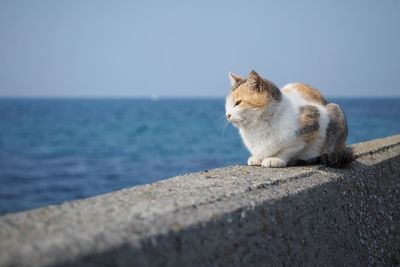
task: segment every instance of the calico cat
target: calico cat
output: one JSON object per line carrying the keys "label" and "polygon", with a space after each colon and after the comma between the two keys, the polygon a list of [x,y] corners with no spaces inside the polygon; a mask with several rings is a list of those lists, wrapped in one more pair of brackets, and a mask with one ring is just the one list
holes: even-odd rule
{"label": "calico cat", "polygon": [[288,84],[281,90],[269,80],[263,79],[256,71],[251,71],[246,79],[235,74],[229,73],[232,88],[226,99],[226,117],[239,131],[245,145],[252,154],[248,161],[248,165],[252,165],[268,167],[285,167],[289,165],[306,164],[325,164],[331,167],[344,167],[354,159],[351,149],[346,147],[346,141],[348,130],[345,115],[337,104],[327,102],[318,90],[301,83]]}

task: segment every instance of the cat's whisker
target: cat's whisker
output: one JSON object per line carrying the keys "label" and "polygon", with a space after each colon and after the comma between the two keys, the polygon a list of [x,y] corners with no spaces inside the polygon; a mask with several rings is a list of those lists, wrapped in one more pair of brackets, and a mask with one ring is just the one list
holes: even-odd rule
{"label": "cat's whisker", "polygon": [[218,123],[218,127],[221,129],[226,128],[226,127],[229,123],[225,118],[225,116],[223,119],[222,117]]}
{"label": "cat's whisker", "polygon": [[222,133],[223,139],[224,137],[225,131],[229,124],[229,123],[230,122],[226,121],[222,130],[223,130]]}

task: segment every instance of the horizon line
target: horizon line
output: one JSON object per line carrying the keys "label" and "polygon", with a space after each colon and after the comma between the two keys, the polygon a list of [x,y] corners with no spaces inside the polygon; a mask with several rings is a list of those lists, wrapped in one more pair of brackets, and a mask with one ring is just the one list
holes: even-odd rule
{"label": "horizon line", "polygon": [[[219,99],[227,97],[223,95],[219,96],[191,96],[179,95],[161,96],[157,95],[153,96],[139,96],[141,95],[136,96],[132,95],[133,96],[116,96],[111,95],[107,96],[101,95],[86,95],[78,96],[74,95],[70,96],[59,96],[51,95],[35,96],[31,95],[23,96],[14,95],[16,96],[9,95],[11,96],[3,95],[5,96],[0,95],[0,99],[142,99],[155,100],[170,99]],[[378,99],[389,98],[400,98],[400,95],[365,95],[361,96],[357,95],[351,95],[347,96],[341,95],[329,95],[324,97],[327,98],[374,98]]]}

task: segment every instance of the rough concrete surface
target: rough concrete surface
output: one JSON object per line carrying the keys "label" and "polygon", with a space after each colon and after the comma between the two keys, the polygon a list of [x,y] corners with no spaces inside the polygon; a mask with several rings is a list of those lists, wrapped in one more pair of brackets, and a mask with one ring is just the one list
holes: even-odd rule
{"label": "rough concrete surface", "polygon": [[99,196],[0,217],[0,266],[292,266],[311,266],[315,265],[332,266],[400,265],[400,191],[400,135],[353,145],[358,158],[349,168],[340,170],[319,166],[274,169],[244,166],[233,166],[179,176],[152,184],[130,188]]}

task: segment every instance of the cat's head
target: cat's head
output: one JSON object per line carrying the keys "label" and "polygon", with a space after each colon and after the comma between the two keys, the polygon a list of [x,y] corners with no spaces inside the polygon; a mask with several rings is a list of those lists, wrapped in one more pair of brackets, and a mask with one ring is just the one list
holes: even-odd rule
{"label": "cat's head", "polygon": [[246,79],[232,73],[228,73],[232,88],[227,97],[225,106],[226,110],[226,116],[227,120],[237,127],[251,127],[253,123],[257,121],[265,112],[265,110],[269,108],[281,100],[281,91],[271,82],[262,78],[259,74],[254,71],[251,71]]}

